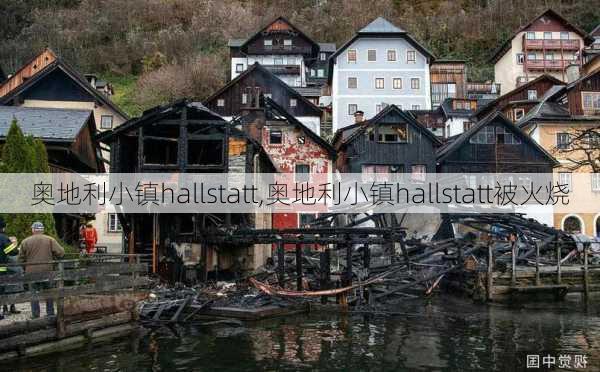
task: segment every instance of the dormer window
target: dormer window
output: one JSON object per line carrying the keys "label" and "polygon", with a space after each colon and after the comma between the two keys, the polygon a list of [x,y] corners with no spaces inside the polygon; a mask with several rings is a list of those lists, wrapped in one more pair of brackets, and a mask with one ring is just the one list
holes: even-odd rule
{"label": "dormer window", "polygon": [[224,107],[225,103],[225,100],[223,99],[218,99],[217,102],[217,106],[220,107]]}
{"label": "dormer window", "polygon": [[327,58],[326,53],[320,53],[320,59],[321,61],[325,61]]}
{"label": "dormer window", "polygon": [[272,46],[273,44],[273,40],[271,39],[265,39],[264,42],[264,46]]}
{"label": "dormer window", "polygon": [[537,90],[533,89],[531,89],[527,91],[528,96],[528,100],[536,100],[537,98]]}

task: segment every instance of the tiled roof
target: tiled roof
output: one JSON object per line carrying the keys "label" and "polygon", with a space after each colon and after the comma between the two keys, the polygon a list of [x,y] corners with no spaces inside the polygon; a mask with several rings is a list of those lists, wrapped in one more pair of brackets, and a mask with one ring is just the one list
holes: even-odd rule
{"label": "tiled roof", "polygon": [[39,138],[49,140],[62,140],[71,141],[75,139],[92,114],[91,110],[56,109],[54,108],[37,108],[6,106],[0,106],[0,137],[6,137],[12,123],[13,119],[16,119],[19,126],[25,135],[30,135]]}
{"label": "tiled roof", "polygon": [[334,43],[318,43],[321,52],[335,52],[336,50],[336,44]]}

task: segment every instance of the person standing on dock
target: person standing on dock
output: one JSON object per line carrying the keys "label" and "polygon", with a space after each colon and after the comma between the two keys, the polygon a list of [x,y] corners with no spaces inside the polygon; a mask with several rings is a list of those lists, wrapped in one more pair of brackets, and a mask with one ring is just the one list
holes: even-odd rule
{"label": "person standing on dock", "polygon": [[86,251],[88,255],[95,253],[95,245],[97,244],[98,238],[97,232],[95,228],[90,221],[89,221],[83,231],[84,241],[85,241]]}
{"label": "person standing on dock", "polygon": [[[48,272],[53,270],[52,264],[48,263],[53,260],[64,256],[64,250],[55,239],[44,234],[44,225],[40,222],[34,222],[32,225],[32,236],[31,236],[22,241],[19,257],[20,261],[28,264],[25,268],[25,273],[40,272]],[[32,318],[39,318],[40,314],[40,308],[39,301],[31,301]],[[50,288],[50,283],[46,282],[39,282],[37,283],[32,283],[34,290],[40,290]],[[52,299],[46,299],[46,309],[47,315],[54,315],[54,305]]]}

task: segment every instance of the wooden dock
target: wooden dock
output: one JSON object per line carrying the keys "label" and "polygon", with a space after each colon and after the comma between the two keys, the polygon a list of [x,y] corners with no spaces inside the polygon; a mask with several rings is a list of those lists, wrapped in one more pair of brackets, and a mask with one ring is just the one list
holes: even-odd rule
{"label": "wooden dock", "polygon": [[[0,276],[0,286],[21,286],[25,291],[0,294],[0,305],[27,303],[34,301],[54,300],[57,315],[28,320],[16,321],[0,326],[0,361],[22,356],[31,356],[77,346],[102,338],[119,336],[138,327],[132,322],[137,319],[136,302],[145,297],[145,292],[139,288],[148,284],[147,272],[148,265],[140,263],[140,255],[96,255],[80,259],[54,261],[50,262],[54,267],[53,271],[33,273],[25,273]],[[33,283],[44,283],[43,289],[35,289]],[[11,264],[8,266],[19,266],[24,264]]]}

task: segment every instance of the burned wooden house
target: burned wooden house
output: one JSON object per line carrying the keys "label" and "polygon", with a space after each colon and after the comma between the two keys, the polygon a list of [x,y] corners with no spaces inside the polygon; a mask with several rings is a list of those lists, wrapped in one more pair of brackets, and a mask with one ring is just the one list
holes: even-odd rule
{"label": "burned wooden house", "polygon": [[[237,122],[242,124],[244,131],[261,145],[276,167],[278,172],[292,174],[291,180],[312,179],[314,183],[320,180],[330,180],[334,168],[335,150],[330,144],[315,133],[283,108],[272,99],[259,94],[259,96],[252,96]],[[288,212],[273,213],[273,228],[296,228],[304,226],[315,219],[317,213],[313,210],[309,212],[299,213]]]}
{"label": "burned wooden house", "polygon": [[[218,115],[199,103],[181,100],[172,104],[158,107],[145,111],[141,117],[130,120],[114,130],[101,134],[100,141],[111,145],[111,172],[118,173],[261,173],[274,172],[274,167],[258,143]],[[204,238],[214,230],[233,228],[271,228],[271,214],[203,214],[198,211],[185,214],[129,214],[125,212],[121,217],[126,240],[125,249],[130,253],[152,254],[152,270],[161,272],[163,276],[180,280],[181,267],[189,267],[191,273],[196,273],[196,269],[201,262],[204,276],[210,271],[235,268],[244,269],[253,269],[263,264],[270,254],[270,249],[265,245],[230,246],[226,245],[214,246],[203,244]],[[187,257],[177,266],[177,256]]]}
{"label": "burned wooden house", "polygon": [[553,156],[544,149],[500,112],[494,112],[484,119],[474,124],[470,129],[459,135],[449,138],[445,144],[438,150],[437,159],[439,173],[551,173],[553,168],[557,163]]}
{"label": "burned wooden house", "polygon": [[394,105],[390,105],[370,120],[363,121],[359,118],[355,124],[338,130],[334,137],[333,144],[338,153],[336,164],[337,168],[340,172],[356,173],[410,173],[418,177],[429,172],[435,172],[436,164],[436,148],[441,145],[440,140],[428,129],[420,123],[410,114],[403,111]]}
{"label": "burned wooden house", "polygon": [[249,106],[253,105],[252,99],[261,95],[271,99],[318,135],[320,131],[320,125],[323,111],[263,66],[255,63],[215,93],[205,101],[205,106],[227,119],[237,116]]}

